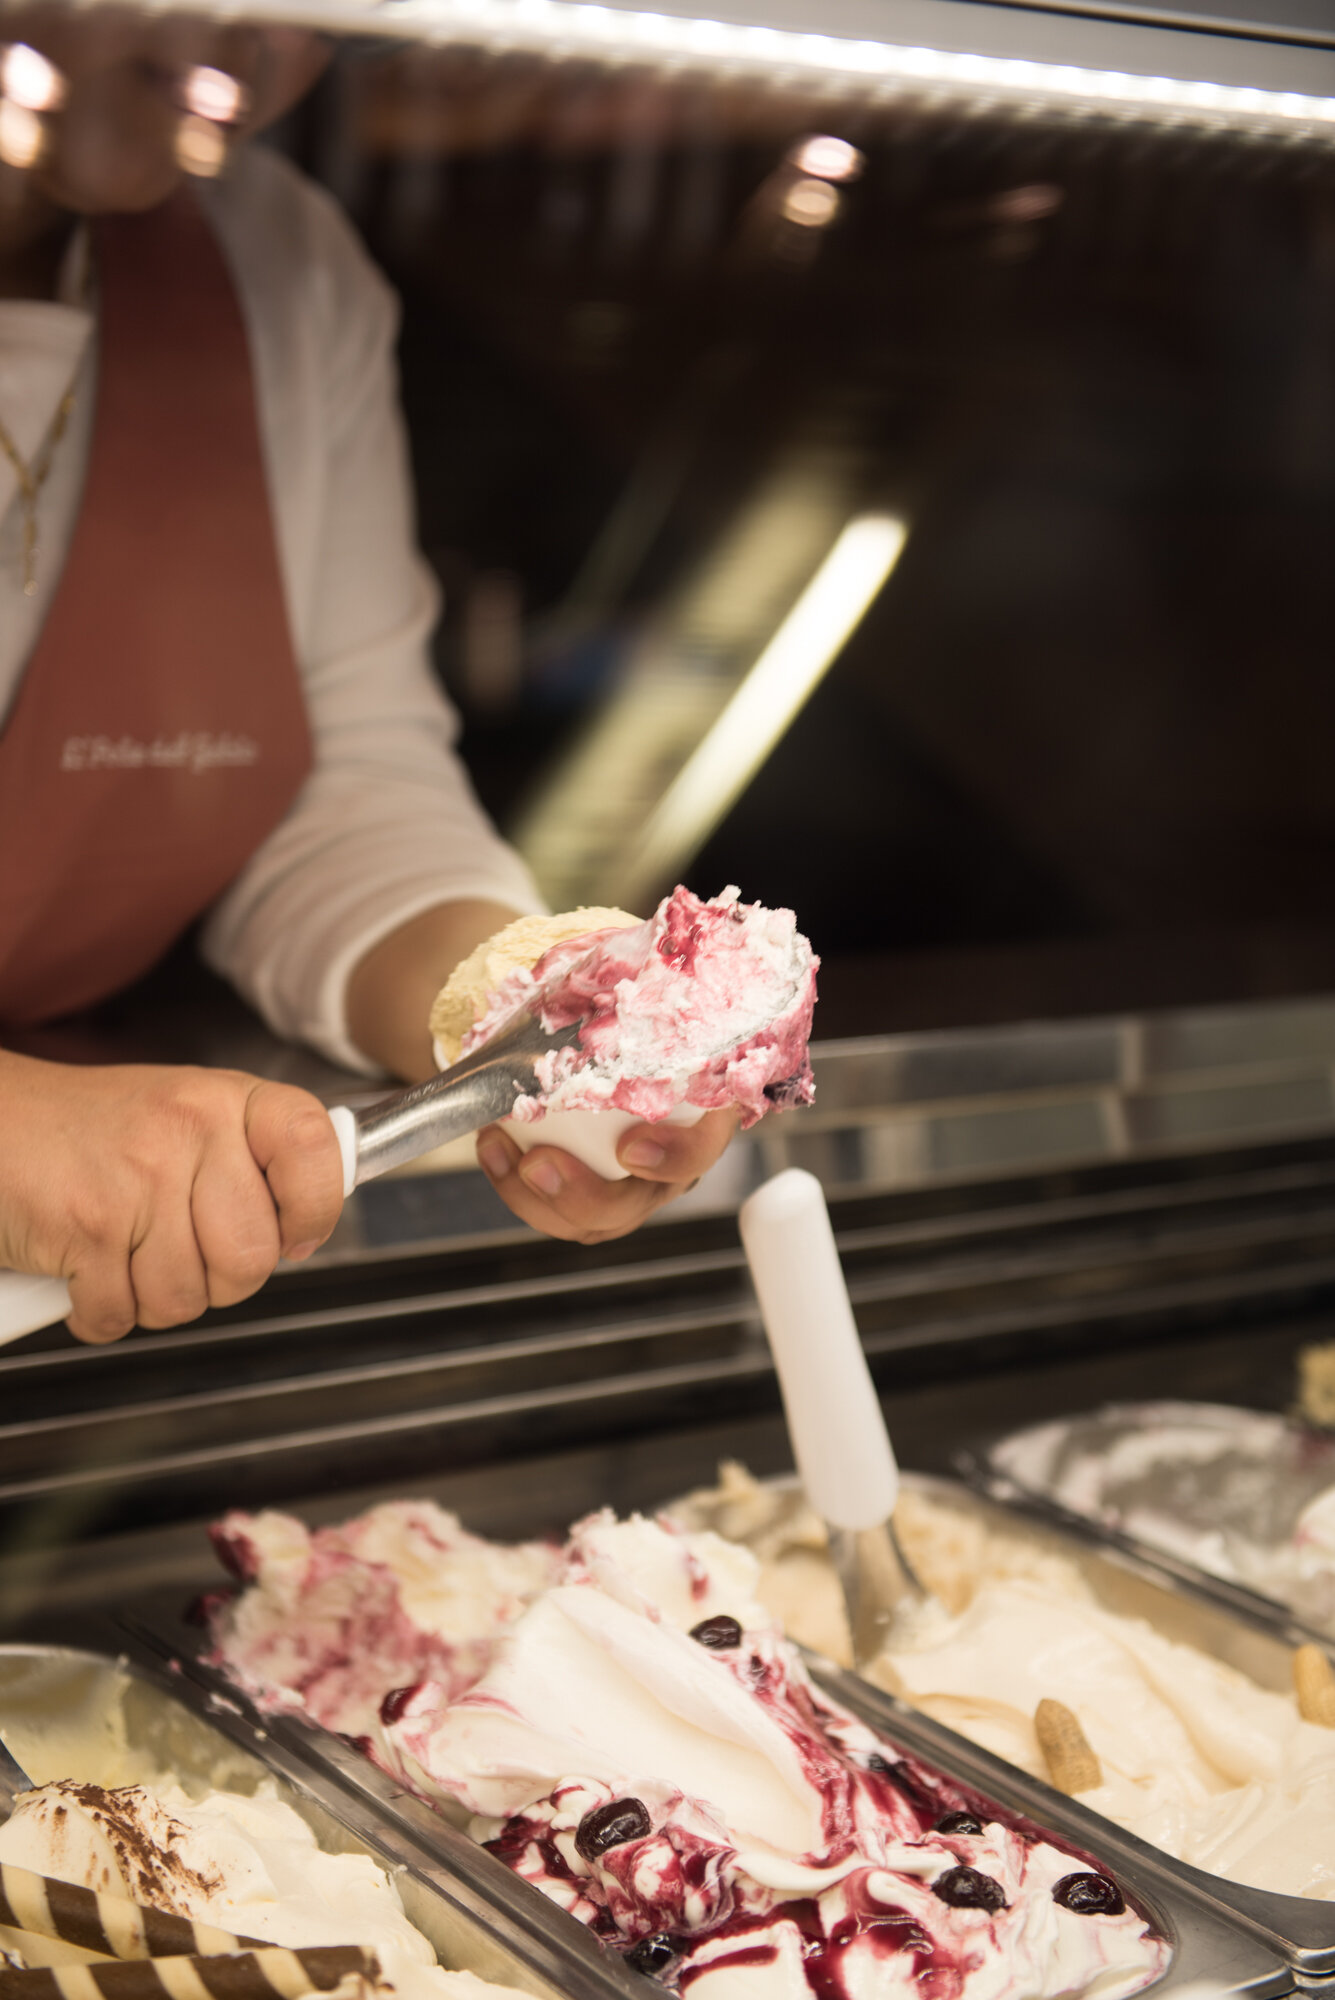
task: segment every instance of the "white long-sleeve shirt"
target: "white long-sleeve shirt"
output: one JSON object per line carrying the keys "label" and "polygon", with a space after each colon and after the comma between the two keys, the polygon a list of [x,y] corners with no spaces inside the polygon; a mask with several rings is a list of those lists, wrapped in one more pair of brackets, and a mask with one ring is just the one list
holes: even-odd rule
{"label": "white long-sleeve shirt", "polygon": [[[393,357],[397,304],[333,204],[283,160],[260,146],[239,151],[226,177],[200,190],[233,272],[249,332],[263,447],[290,623],[314,740],[314,767],[296,802],[207,917],[203,952],[282,1035],[306,1040],[344,1067],[367,1067],[347,1034],[343,1000],[349,974],[365,951],[408,919],[433,905],[476,896],[528,912],[542,906],[530,877],[481,812],[453,746],[457,722],[432,673],[426,643],[438,609],[435,585],[417,552]],[[0,454],[0,720],[7,714],[56,589],[71,539],[89,453],[96,388],[96,316],[78,304],[77,257],[71,257],[57,302],[0,301],[0,416],[31,463],[71,379],[76,380],[76,406],[40,497],[37,593],[23,597],[17,479]],[[152,589],[150,573],[130,585]]]}

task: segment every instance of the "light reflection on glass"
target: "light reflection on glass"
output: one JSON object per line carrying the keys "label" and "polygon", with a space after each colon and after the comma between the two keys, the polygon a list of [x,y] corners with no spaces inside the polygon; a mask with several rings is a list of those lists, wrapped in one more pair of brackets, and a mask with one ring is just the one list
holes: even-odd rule
{"label": "light reflection on glass", "polygon": [[784,195],[781,211],[788,220],[805,227],[823,227],[832,222],[838,211],[841,199],[838,190],[825,180],[805,178],[796,182]]}
{"label": "light reflection on glass", "polygon": [[181,120],[175,139],[176,160],[184,171],[198,178],[214,178],[220,173],[225,162],[227,147],[225,134],[216,124],[191,114]]}
{"label": "light reflection on glass", "polygon": [[1062,188],[1044,182],[1013,187],[994,197],[989,205],[992,217],[1009,222],[1028,222],[1043,219],[1053,214],[1061,207],[1064,197]]}
{"label": "light reflection on glass", "polygon": [[857,148],[841,138],[827,134],[808,137],[792,149],[789,156],[791,164],[804,175],[832,182],[852,181],[860,174],[864,163],[862,155]]}
{"label": "light reflection on glass", "polygon": [[685,869],[790,726],[869,609],[898,562],[908,534],[907,520],[889,514],[867,513],[847,521],[816,572],[650,814],[626,858],[616,892],[633,906],[649,885]]}
{"label": "light reflection on glass", "polygon": [[0,50],[0,95],[27,111],[38,113],[57,109],[64,100],[65,90],[64,79],[52,63],[37,50],[23,43],[15,43]]}

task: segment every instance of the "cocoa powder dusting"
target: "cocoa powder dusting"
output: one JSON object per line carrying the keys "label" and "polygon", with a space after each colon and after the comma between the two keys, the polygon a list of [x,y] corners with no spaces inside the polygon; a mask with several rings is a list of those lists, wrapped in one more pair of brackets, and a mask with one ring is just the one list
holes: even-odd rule
{"label": "cocoa powder dusting", "polygon": [[[192,1900],[213,1895],[224,1885],[221,1871],[189,1868],[177,1849],[188,1836],[188,1829],[162,1810],[155,1811],[151,1794],[139,1785],[111,1789],[76,1781],[61,1781],[49,1789],[63,1794],[96,1824],[115,1856],[120,1880],[104,1869],[102,1881],[90,1885],[100,1891],[129,1896],[135,1902],[184,1916],[191,1915]],[[58,1802],[52,1812],[57,1823],[66,1815],[66,1807]],[[156,1838],[147,1831],[145,1822],[156,1822]]]}

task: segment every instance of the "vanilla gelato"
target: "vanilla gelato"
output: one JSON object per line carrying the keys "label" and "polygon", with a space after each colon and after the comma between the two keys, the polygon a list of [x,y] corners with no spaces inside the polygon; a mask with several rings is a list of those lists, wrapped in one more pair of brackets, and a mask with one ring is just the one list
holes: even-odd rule
{"label": "vanilla gelato", "polygon": [[576,938],[584,940],[586,949],[592,949],[601,932],[639,926],[640,919],[619,909],[580,906],[576,911],[552,915],[522,915],[476,948],[456,968],[433,1004],[429,1023],[439,1068],[451,1067],[463,1055],[465,1042],[479,1019],[489,1012],[495,996],[516,973],[528,973],[551,950]]}
{"label": "vanilla gelato", "polygon": [[[918,1994],[927,1966],[962,1999],[1140,1991],[1166,1967],[1169,1949],[1111,1879],[1010,1813],[1004,1815],[882,1740],[822,1696],[756,1596],[760,1570],[747,1551],[716,1536],[603,1513],[581,1523],[522,1614],[489,1631],[489,1661],[468,1689],[427,1677],[385,1689],[364,1748],[428,1800],[470,1814],[473,1835],[643,1971],[706,2000],[785,2000],[837,1990],[863,2000]],[[233,1646],[245,1620],[234,1611],[217,1618],[220,1657],[237,1672]],[[255,1589],[264,1590],[265,1536],[255,1536]],[[244,1655],[239,1673],[253,1688],[257,1662]],[[272,1690],[273,1701],[290,1700],[291,1681]]]}
{"label": "vanilla gelato", "polygon": [[[0,1825],[0,1861],[198,1921],[241,1936],[296,1948],[357,1943],[376,1953],[387,1989],[409,2000],[506,2000],[512,1991],[439,1966],[430,1943],[410,1924],[388,1876],[365,1854],[326,1854],[297,1812],[265,1788],[250,1796],[217,1791],[196,1802],[176,1785],[109,1788],[62,1780],[21,1795],[10,1818]],[[27,1963],[82,1962],[94,1955],[79,1948],[0,1929],[0,1944]]]}
{"label": "vanilla gelato", "polygon": [[[896,1530],[909,1561],[938,1604],[872,1666],[867,1676],[949,1726],[1039,1778],[1050,1773],[1033,1721],[1040,1701],[1056,1699],[1074,1714],[1099,1763],[1100,1783],[1076,1794],[1087,1805],[1171,1854],[1229,1879],[1293,1895],[1335,1899],[1335,1731],[1301,1719],[1293,1696],[1264,1689],[1233,1668],[1100,1604],[1080,1568],[1034,1534],[992,1528],[977,1511],[905,1487],[896,1510]],[[800,1576],[806,1578],[823,1527],[793,1492],[760,1487],[739,1467],[729,1467],[718,1490],[688,1497],[672,1514],[693,1524],[716,1518],[765,1547],[762,1597],[793,1546]],[[784,1604],[792,1635],[847,1660],[847,1626],[831,1615],[832,1569],[808,1609],[784,1578],[774,1600]]]}

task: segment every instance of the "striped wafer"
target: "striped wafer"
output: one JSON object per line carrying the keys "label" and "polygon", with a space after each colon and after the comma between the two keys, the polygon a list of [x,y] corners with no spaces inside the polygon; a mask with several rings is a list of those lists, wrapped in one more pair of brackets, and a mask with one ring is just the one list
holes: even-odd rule
{"label": "striped wafer", "polygon": [[306,1948],[299,1951],[270,1946],[249,1952],[169,1957],[12,1971],[0,1965],[0,2000],[301,2000],[301,1996],[331,1990],[352,1974],[374,1984],[380,1977],[379,1961],[370,1949],[352,1946]]}
{"label": "striped wafer", "polygon": [[109,1894],[99,1894],[83,1886],[36,1873],[11,1864],[0,1864],[0,1924],[51,1939],[58,1939],[107,1956],[124,1960],[237,1953],[264,1947],[265,1941],[236,1935],[219,1928]]}

